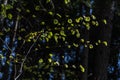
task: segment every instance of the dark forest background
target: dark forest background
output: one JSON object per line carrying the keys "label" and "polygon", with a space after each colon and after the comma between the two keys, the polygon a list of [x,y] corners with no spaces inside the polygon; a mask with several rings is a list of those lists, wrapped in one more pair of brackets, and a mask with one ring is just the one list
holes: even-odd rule
{"label": "dark forest background", "polygon": [[0,0],[0,80],[120,80],[120,0]]}

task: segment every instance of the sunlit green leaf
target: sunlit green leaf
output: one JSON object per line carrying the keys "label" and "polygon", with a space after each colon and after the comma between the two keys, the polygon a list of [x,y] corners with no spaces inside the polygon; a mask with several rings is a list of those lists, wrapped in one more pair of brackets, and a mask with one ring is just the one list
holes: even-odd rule
{"label": "sunlit green leaf", "polygon": [[79,40],[83,43],[85,42],[84,39]]}
{"label": "sunlit green leaf", "polygon": [[95,15],[91,15],[92,19],[95,20],[96,19]]}
{"label": "sunlit green leaf", "polygon": [[90,17],[88,16],[87,18],[85,15],[84,19],[87,23],[88,22],[90,21]]}
{"label": "sunlit green leaf", "polygon": [[78,66],[80,67],[82,72],[85,72],[85,68],[81,65]]}
{"label": "sunlit green leaf", "polygon": [[103,41],[103,43],[106,47],[108,45],[107,41]]}
{"label": "sunlit green leaf", "polygon": [[76,34],[77,39],[78,38],[80,38],[80,33],[78,31]]}
{"label": "sunlit green leaf", "polygon": [[74,43],[73,44],[74,47],[79,47],[79,45]]}
{"label": "sunlit green leaf", "polygon": [[51,63],[52,61],[52,59],[50,58],[48,58],[48,62]]}
{"label": "sunlit green leaf", "polygon": [[65,4],[71,3],[70,2],[70,0],[64,0]]}
{"label": "sunlit green leaf", "polygon": [[58,20],[56,19],[54,19],[53,22],[54,24],[58,24]]}
{"label": "sunlit green leaf", "polygon": [[61,18],[62,18],[62,17],[58,12],[56,15]]}
{"label": "sunlit green leaf", "polygon": [[53,15],[53,12],[49,11],[48,13],[51,15]]}
{"label": "sunlit green leaf", "polygon": [[104,24],[108,24],[107,23],[106,19],[103,19]]}
{"label": "sunlit green leaf", "polygon": [[39,59],[39,63],[43,63],[43,59],[41,59],[43,58]]}
{"label": "sunlit green leaf", "polygon": [[64,64],[65,68],[68,68],[68,65],[66,64]]}
{"label": "sunlit green leaf", "polygon": [[65,33],[62,29],[60,32],[60,35],[65,36],[67,35]]}
{"label": "sunlit green leaf", "polygon": [[8,14],[8,19],[12,19],[12,17],[13,17],[11,13]]}
{"label": "sunlit green leaf", "polygon": [[72,19],[68,19],[67,23],[68,22],[70,25],[72,23]]}
{"label": "sunlit green leaf", "polygon": [[90,43],[89,48],[92,49],[93,47],[92,43],[91,45]]}
{"label": "sunlit green leaf", "polygon": [[38,6],[35,6],[35,10],[38,11],[40,10],[40,6],[36,5]]}
{"label": "sunlit green leaf", "polygon": [[43,21],[42,20],[41,25],[45,25],[45,22]]}

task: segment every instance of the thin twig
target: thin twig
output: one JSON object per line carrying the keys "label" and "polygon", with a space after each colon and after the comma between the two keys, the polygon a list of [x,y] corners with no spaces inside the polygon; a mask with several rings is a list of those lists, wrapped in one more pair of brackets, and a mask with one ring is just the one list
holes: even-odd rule
{"label": "thin twig", "polygon": [[5,41],[1,38],[0,39],[6,46],[7,46],[8,50],[13,51],[11,49]]}
{"label": "thin twig", "polygon": [[43,11],[47,12],[47,10],[43,5],[40,0],[39,1],[39,3],[42,8]]}
{"label": "thin twig", "polygon": [[52,5],[52,9],[55,10],[55,6],[52,0],[50,0],[50,2]]}
{"label": "thin twig", "polygon": [[37,41],[40,35],[41,34],[39,34],[36,39],[36,40],[30,47],[25,57],[24,58],[22,63],[21,64],[20,68],[19,73],[15,78],[14,80],[16,80],[21,76],[23,69],[24,64],[31,50]]}
{"label": "thin twig", "polygon": [[14,33],[12,42],[14,43],[15,41],[15,39],[17,31],[19,18],[19,14],[17,17],[17,18],[14,30]]}

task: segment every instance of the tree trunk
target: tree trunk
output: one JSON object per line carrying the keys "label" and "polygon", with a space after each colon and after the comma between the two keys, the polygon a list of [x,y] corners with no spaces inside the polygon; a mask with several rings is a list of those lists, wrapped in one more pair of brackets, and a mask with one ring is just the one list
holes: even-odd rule
{"label": "tree trunk", "polygon": [[[111,21],[113,17],[113,12],[112,7],[113,7],[112,3],[113,4],[111,0],[105,0],[107,1],[101,0],[95,0],[95,10],[94,8],[95,15],[97,18],[99,22],[99,26],[95,32],[95,34],[98,34],[95,37],[95,41],[100,40],[101,40],[101,43],[97,46],[95,46],[94,56],[93,60],[94,62],[93,67],[94,65],[93,74],[93,80],[107,80],[107,73],[108,63],[110,51],[110,45],[111,35],[112,25]],[[106,41],[107,43],[107,45],[106,45],[102,42]],[[104,21],[106,20],[107,22]]]}

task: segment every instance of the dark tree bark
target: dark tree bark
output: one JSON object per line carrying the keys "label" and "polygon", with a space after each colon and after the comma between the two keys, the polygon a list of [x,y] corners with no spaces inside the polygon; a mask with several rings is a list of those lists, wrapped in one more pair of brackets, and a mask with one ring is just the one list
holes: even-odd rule
{"label": "dark tree bark", "polygon": [[[94,13],[97,18],[99,22],[99,28],[98,26],[97,30],[94,31],[93,34],[97,34],[93,37],[94,39],[92,40],[98,41],[96,40],[101,40],[101,42],[97,47],[96,45],[94,51],[94,55],[93,62],[94,60],[93,67],[94,65],[93,74],[93,80],[107,80],[107,73],[108,63],[110,51],[110,47],[111,35],[112,25],[112,21],[111,23],[113,16],[113,1],[111,0],[95,0],[95,5],[94,12],[96,13]],[[108,44],[106,47],[103,43],[103,41],[107,41],[107,45]],[[104,18],[107,22],[107,24],[104,23]]]}

